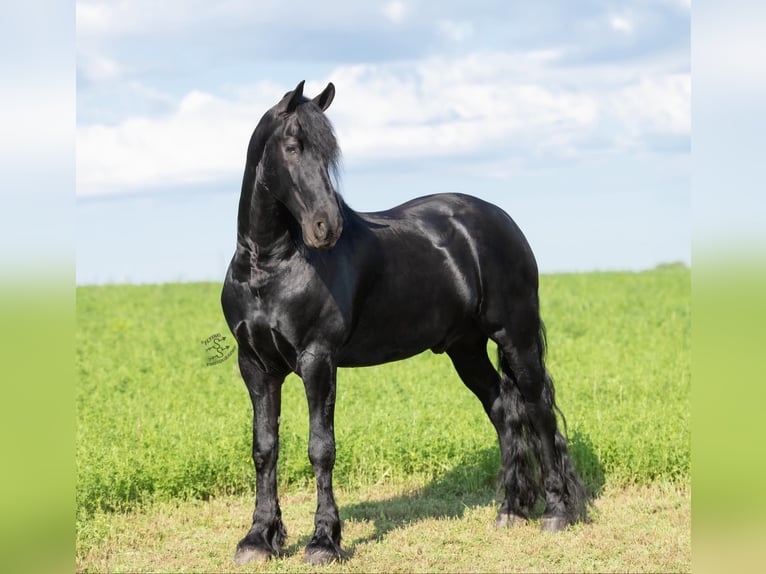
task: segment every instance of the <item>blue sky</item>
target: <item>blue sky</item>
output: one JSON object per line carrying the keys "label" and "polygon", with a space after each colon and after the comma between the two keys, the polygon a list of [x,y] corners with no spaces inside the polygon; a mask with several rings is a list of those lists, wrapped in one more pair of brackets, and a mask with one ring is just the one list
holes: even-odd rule
{"label": "blue sky", "polygon": [[344,158],[340,190],[351,207],[361,211],[382,210],[422,194],[449,191],[471,193],[500,205],[518,222],[529,239],[542,272],[649,268],[661,262],[690,261],[690,5],[683,0],[646,0],[633,2],[391,1],[367,2],[175,1],[77,2],[77,163],[76,242],[78,283],[221,280],[234,248],[237,204],[247,142],[262,113],[303,78],[311,96],[332,80],[338,92],[328,114],[336,129]]}

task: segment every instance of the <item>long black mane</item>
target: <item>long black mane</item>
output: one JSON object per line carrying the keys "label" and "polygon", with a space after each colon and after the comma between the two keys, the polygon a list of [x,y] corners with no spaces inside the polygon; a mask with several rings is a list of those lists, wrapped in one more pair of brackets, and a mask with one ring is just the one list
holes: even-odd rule
{"label": "long black mane", "polygon": [[295,135],[296,127],[299,131],[301,136],[306,139],[307,147],[317,152],[327,165],[335,186],[337,194],[342,164],[342,155],[337,140],[334,128],[322,111],[309,100],[307,100],[297,107],[294,114],[286,118],[285,125],[285,135]]}

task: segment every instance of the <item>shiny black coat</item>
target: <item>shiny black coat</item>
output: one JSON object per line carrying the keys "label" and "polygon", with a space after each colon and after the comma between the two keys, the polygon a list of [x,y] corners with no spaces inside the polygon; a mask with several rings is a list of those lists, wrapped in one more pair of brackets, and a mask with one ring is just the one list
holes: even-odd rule
{"label": "shiny black coat", "polygon": [[[233,270],[228,272],[222,300],[228,323],[240,344],[266,371],[281,374],[292,371],[300,374],[299,356],[319,346],[340,367],[363,366],[403,359],[428,349],[441,353],[475,329],[492,332],[502,326],[502,316],[492,317],[489,313],[506,310],[508,300],[523,299],[533,306],[537,293],[537,269],[532,253],[519,228],[500,208],[468,195],[446,194],[420,198],[390,210],[377,213],[356,213],[343,204],[344,232],[331,251],[305,248],[300,236],[291,237],[293,245],[280,260],[261,273],[238,281]],[[533,324],[528,336],[536,336],[538,326]]]}
{"label": "shiny black coat", "polygon": [[[253,404],[253,458],[256,470],[256,501],[251,528],[237,546],[237,563],[276,556],[287,538],[276,493],[282,382],[291,371],[303,378],[310,418],[309,455],[318,483],[314,533],[306,549],[306,561],[316,564],[343,558],[340,520],[333,493],[332,474],[335,458],[334,412],[337,368],[370,365],[406,358],[428,349],[448,354],[464,384],[477,396],[498,434],[505,496],[495,522],[504,527],[526,518],[540,496],[545,496],[543,528],[556,531],[585,516],[585,492],[567,453],[566,440],[557,429],[553,383],[544,366],[545,336],[539,314],[537,265],[528,243],[512,219],[496,206],[467,195],[443,194],[419,198],[387,211],[359,214],[347,206],[336,192],[332,177],[338,168],[339,149],[331,126],[324,113],[335,96],[332,84],[311,101],[303,96],[303,82],[264,114],[253,133],[248,150],[237,223],[237,244],[220,297],[225,318],[237,341],[239,368]],[[489,338],[498,344],[499,373],[486,353]]]}

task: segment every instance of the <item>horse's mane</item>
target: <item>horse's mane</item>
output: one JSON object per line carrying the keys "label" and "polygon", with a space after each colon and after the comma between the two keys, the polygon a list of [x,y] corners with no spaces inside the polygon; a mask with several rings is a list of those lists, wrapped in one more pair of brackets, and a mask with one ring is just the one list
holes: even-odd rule
{"label": "horse's mane", "polygon": [[340,173],[342,157],[337,141],[334,129],[326,115],[311,101],[307,100],[296,107],[295,113],[288,120],[288,134],[290,127],[290,120],[297,121],[308,146],[317,152],[327,163],[329,172],[333,180],[333,184],[337,193],[340,179]]}

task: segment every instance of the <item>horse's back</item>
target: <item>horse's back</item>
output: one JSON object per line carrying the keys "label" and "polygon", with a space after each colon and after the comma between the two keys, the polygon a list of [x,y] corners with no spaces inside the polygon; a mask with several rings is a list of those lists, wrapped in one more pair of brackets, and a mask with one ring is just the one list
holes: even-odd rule
{"label": "horse's back", "polygon": [[386,211],[366,214],[362,214],[368,221],[381,223],[390,228],[390,233],[412,238],[420,236],[438,250],[470,251],[470,257],[464,257],[457,261],[466,268],[473,266],[483,276],[497,272],[511,280],[510,275],[521,281],[533,283],[536,291],[537,285],[537,266],[534,256],[525,236],[513,219],[498,206],[473,196],[454,193],[446,193],[420,197]]}
{"label": "horse's back", "polygon": [[398,220],[428,219],[444,217],[453,218],[463,218],[467,216],[471,219],[482,219],[499,215],[508,217],[502,209],[495,205],[474,196],[458,193],[441,193],[418,197],[387,210],[360,214],[363,218],[373,221],[379,221],[390,222]]}

